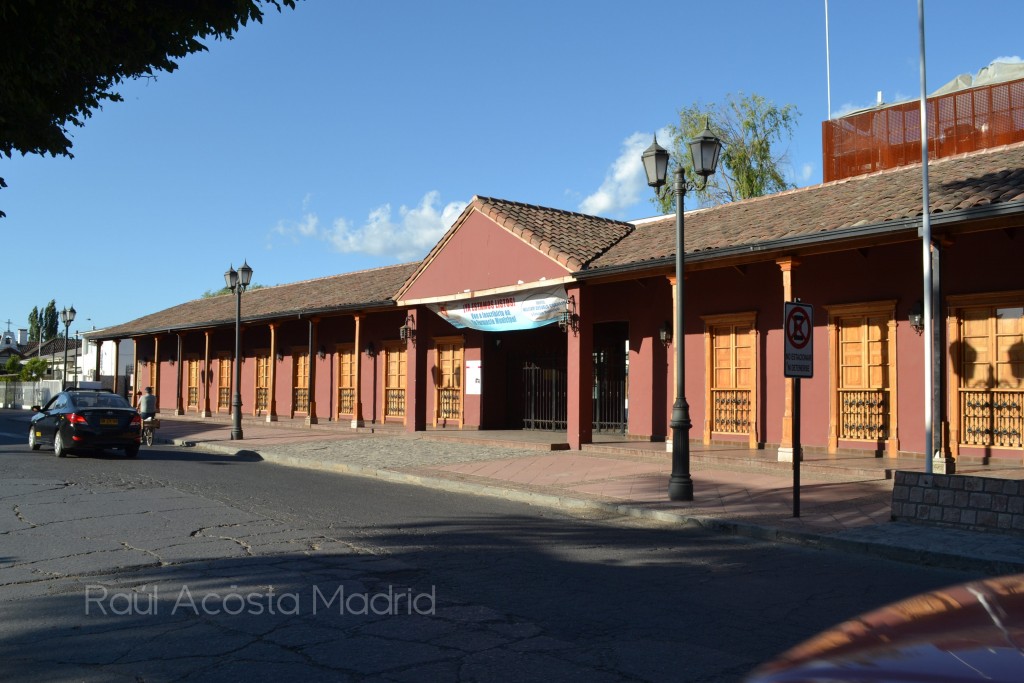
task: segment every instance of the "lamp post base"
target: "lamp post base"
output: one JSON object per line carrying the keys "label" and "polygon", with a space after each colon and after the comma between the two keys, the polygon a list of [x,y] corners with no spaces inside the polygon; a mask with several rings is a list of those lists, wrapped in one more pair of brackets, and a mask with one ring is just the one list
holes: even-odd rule
{"label": "lamp post base", "polygon": [[[242,415],[241,411],[242,407],[240,395],[235,394],[232,404],[232,426],[230,440],[242,440],[243,436],[242,423]],[[240,381],[240,378],[236,378],[236,383]]]}
{"label": "lamp post base", "polygon": [[670,479],[668,490],[669,499],[672,501],[694,501],[694,487],[692,478],[688,475],[680,477],[673,475]]}
{"label": "lamp post base", "polygon": [[692,425],[686,400],[681,397],[674,404],[672,417],[670,424],[672,435],[672,469],[668,489],[669,499],[673,501],[692,501],[694,497],[694,486],[690,471],[689,431]]}

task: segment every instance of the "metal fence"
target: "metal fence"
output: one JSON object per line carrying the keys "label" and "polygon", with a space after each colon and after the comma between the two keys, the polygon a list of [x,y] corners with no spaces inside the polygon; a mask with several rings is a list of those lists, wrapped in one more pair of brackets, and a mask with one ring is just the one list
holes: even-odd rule
{"label": "metal fence", "polygon": [[[823,156],[823,179],[827,182],[919,162],[921,158],[920,101],[913,101],[875,109],[822,122]],[[933,159],[1024,141],[1024,79],[973,88],[928,98],[929,154]]]}
{"label": "metal fence", "polygon": [[42,380],[34,382],[4,382],[0,390],[0,399],[3,408],[27,409],[34,405],[42,405],[54,395],[60,392],[62,382],[58,380]]}

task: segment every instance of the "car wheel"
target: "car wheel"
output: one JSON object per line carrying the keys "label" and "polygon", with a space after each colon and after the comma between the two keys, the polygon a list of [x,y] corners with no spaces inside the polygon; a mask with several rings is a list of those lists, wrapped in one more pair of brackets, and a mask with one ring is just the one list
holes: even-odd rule
{"label": "car wheel", "polygon": [[131,458],[136,458],[139,452],[139,445],[133,445],[131,446],[125,447],[124,452],[126,457]]}
{"label": "car wheel", "polygon": [[55,436],[54,443],[54,452],[56,456],[62,458],[67,456],[67,450],[64,445],[62,436],[59,430],[58,430]]}
{"label": "car wheel", "polygon": [[40,450],[41,444],[37,441],[36,436],[35,427],[31,426],[29,434],[29,445],[33,451]]}

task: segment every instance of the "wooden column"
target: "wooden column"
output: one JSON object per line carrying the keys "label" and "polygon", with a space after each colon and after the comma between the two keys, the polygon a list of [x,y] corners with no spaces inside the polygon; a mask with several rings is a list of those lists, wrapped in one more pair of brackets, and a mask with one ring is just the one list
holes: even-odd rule
{"label": "wooden column", "polygon": [[269,368],[270,372],[268,392],[268,401],[266,422],[276,422],[278,419],[276,408],[276,391],[277,343],[276,338],[277,324],[269,323],[270,337],[270,349]]}
{"label": "wooden column", "polygon": [[101,381],[101,362],[103,341],[94,341],[96,348],[96,355],[94,365],[94,381]]}
{"label": "wooden column", "polygon": [[182,387],[183,372],[182,361],[182,336],[179,332],[177,335],[176,361],[177,365],[176,382],[176,400],[175,415],[184,415]]}
{"label": "wooden column", "polygon": [[355,328],[354,335],[354,343],[353,356],[354,366],[353,370],[354,374],[354,397],[353,412],[351,424],[351,428],[360,428],[365,426],[364,420],[362,415],[361,398],[361,368],[362,346],[362,339],[361,326],[364,315],[362,314],[353,315]]}
{"label": "wooden column", "polygon": [[429,380],[426,353],[430,340],[418,309],[409,309],[408,313],[411,318],[408,324],[413,328],[414,332],[410,333],[406,341],[406,406],[405,427],[408,432],[424,431],[426,427],[426,393]]}
{"label": "wooden column", "polygon": [[113,360],[114,372],[112,389],[115,394],[118,393],[119,383],[118,384],[119,372],[119,354],[120,340],[118,339],[113,340],[114,345]]}
{"label": "wooden column", "polygon": [[[782,421],[782,430],[779,449],[776,455],[779,462],[793,462],[793,379],[784,377],[784,409]],[[783,292],[783,303],[791,301],[793,297],[792,274],[793,268],[799,264],[795,258],[787,257],[776,261],[782,272]],[[785,335],[785,323],[783,319],[781,331]]]}
{"label": "wooden column", "polygon": [[318,353],[317,346],[317,333],[319,320],[315,318],[310,318],[308,326],[308,371],[309,375],[308,384],[308,408],[306,422],[307,425],[318,424],[318,419],[316,413],[316,361]]}
{"label": "wooden column", "polygon": [[[593,326],[589,316],[584,314],[583,287],[567,287],[567,297],[575,303],[575,315],[566,330],[567,342],[567,438],[570,449],[577,450],[584,444],[592,443],[593,429]],[[573,311],[571,302],[568,310]]]}
{"label": "wooden column", "polygon": [[133,407],[137,405],[139,377],[140,370],[139,361],[138,338],[133,338],[133,370],[132,381],[129,387],[130,396],[127,398]]}
{"label": "wooden column", "polygon": [[[151,362],[154,364],[153,375],[153,392],[157,397],[157,412],[159,412],[161,403],[160,396],[161,396],[160,387],[160,379],[161,371],[159,349],[159,336],[154,334],[153,341],[153,357]],[[138,391],[142,391],[146,385],[143,383]]]}
{"label": "wooden column", "polygon": [[210,405],[209,386],[212,380],[213,372],[211,368],[210,349],[210,342],[211,332],[207,329],[204,333],[204,356],[202,380],[203,382],[203,397],[201,415],[203,417],[210,417],[212,414]]}

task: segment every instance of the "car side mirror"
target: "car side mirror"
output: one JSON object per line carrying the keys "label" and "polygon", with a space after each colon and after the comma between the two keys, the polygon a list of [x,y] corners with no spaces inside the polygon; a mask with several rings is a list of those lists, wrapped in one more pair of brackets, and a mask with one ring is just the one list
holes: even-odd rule
{"label": "car side mirror", "polygon": [[42,411],[41,407],[42,406],[34,405],[30,407],[30,411],[37,413]]}

